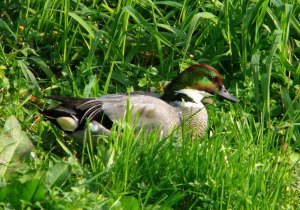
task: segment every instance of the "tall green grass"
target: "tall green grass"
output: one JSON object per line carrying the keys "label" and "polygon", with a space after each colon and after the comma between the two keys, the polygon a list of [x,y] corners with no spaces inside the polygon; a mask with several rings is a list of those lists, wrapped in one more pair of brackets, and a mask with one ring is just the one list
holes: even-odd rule
{"label": "tall green grass", "polygon": [[[45,192],[39,199],[23,197],[13,190],[1,197],[1,207],[62,208],[163,209],[299,209],[299,146],[300,142],[299,125],[300,119],[299,87],[300,81],[299,48],[300,28],[299,3],[295,0],[246,1],[240,0],[208,1],[138,1],[134,0],[120,1],[49,1],[31,0],[21,1],[5,0],[0,3],[0,119],[1,124],[11,115],[16,115],[30,138],[36,146],[36,157],[29,169],[16,174],[13,178],[3,177],[1,181],[2,193],[7,189],[26,189],[37,185],[29,179],[36,179]],[[217,102],[213,105],[208,105],[210,128],[204,138],[193,140],[187,137],[182,142],[172,138],[157,142],[157,134],[134,134],[130,128],[125,129],[123,136],[117,131],[108,138],[104,138],[97,147],[90,145],[88,141],[83,145],[64,135],[41,119],[37,111],[43,106],[42,95],[57,94],[76,96],[99,96],[107,93],[122,92],[129,90],[147,90],[154,86],[159,91],[165,82],[189,65],[205,62],[216,67],[223,76],[224,84],[239,98],[239,103],[230,105],[225,102]]]}

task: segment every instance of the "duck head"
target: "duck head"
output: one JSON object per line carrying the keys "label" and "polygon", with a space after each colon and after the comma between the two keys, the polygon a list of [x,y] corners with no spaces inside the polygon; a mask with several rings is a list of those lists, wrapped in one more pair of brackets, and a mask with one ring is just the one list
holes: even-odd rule
{"label": "duck head", "polygon": [[235,97],[228,92],[223,84],[221,76],[217,70],[211,66],[207,64],[194,64],[179,74],[166,86],[162,99],[169,102],[173,101],[184,100],[196,103],[201,103],[202,99],[206,97],[210,97],[216,94],[222,98],[233,102],[237,101]]}

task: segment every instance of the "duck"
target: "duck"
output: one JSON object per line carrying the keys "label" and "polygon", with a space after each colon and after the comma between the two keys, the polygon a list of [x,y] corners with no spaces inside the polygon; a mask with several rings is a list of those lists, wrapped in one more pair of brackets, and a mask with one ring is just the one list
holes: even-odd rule
{"label": "duck", "polygon": [[216,95],[220,98],[233,102],[237,102],[236,98],[228,92],[223,83],[220,73],[213,67],[204,63],[192,65],[180,73],[164,88],[164,92],[161,96],[151,92],[138,91],[129,93],[118,93],[105,95],[100,97],[86,98],[81,98],[62,96],[47,96],[46,98],[60,102],[57,107],[52,108],[41,111],[45,118],[53,123],[65,132],[76,136],[76,133],[83,133],[87,131],[91,132],[92,136],[110,136],[113,125],[125,120],[126,113],[130,112],[130,126],[134,125],[137,130],[143,129],[149,132],[157,128],[162,137],[167,137],[176,130],[177,132],[182,130],[184,122],[187,130],[192,131],[192,137],[201,137],[206,131],[208,124],[208,113],[203,103],[203,99],[212,97]]}

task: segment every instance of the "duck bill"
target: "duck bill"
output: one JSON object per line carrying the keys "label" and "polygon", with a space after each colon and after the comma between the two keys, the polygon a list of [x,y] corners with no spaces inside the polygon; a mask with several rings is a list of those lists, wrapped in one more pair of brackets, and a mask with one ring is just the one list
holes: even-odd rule
{"label": "duck bill", "polygon": [[237,102],[236,98],[227,91],[224,85],[222,85],[222,87],[220,91],[219,90],[218,95],[222,97],[222,98],[230,101]]}

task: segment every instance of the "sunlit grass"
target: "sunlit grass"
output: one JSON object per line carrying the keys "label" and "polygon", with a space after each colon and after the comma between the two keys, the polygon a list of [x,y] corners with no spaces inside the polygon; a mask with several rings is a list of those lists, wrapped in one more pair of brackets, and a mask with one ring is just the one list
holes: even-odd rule
{"label": "sunlit grass", "polygon": [[[5,0],[0,3],[0,124],[4,125],[5,120],[11,115],[15,115],[35,147],[35,157],[28,166],[11,176],[2,176],[0,192],[1,207],[60,209],[88,208],[139,209],[298,209],[300,194],[299,146],[300,142],[299,125],[299,92],[300,76],[299,53],[300,41],[299,4],[294,0],[286,1],[244,1],[240,0],[208,1],[49,1],[32,0],[20,1]],[[117,130],[109,137],[104,137],[97,146],[89,144],[89,139],[83,143],[74,140],[43,120],[37,111],[45,106],[42,95],[57,94],[81,97],[100,96],[107,93],[124,92],[128,90],[148,90],[153,86],[159,92],[164,83],[192,63],[208,62],[219,70],[226,86],[240,101],[236,104],[218,101],[208,106],[210,126],[204,138],[193,140],[187,136],[181,141],[176,138],[158,140],[158,134],[135,133],[128,127],[121,133]],[[16,192],[22,192],[33,196],[27,197]]]}

